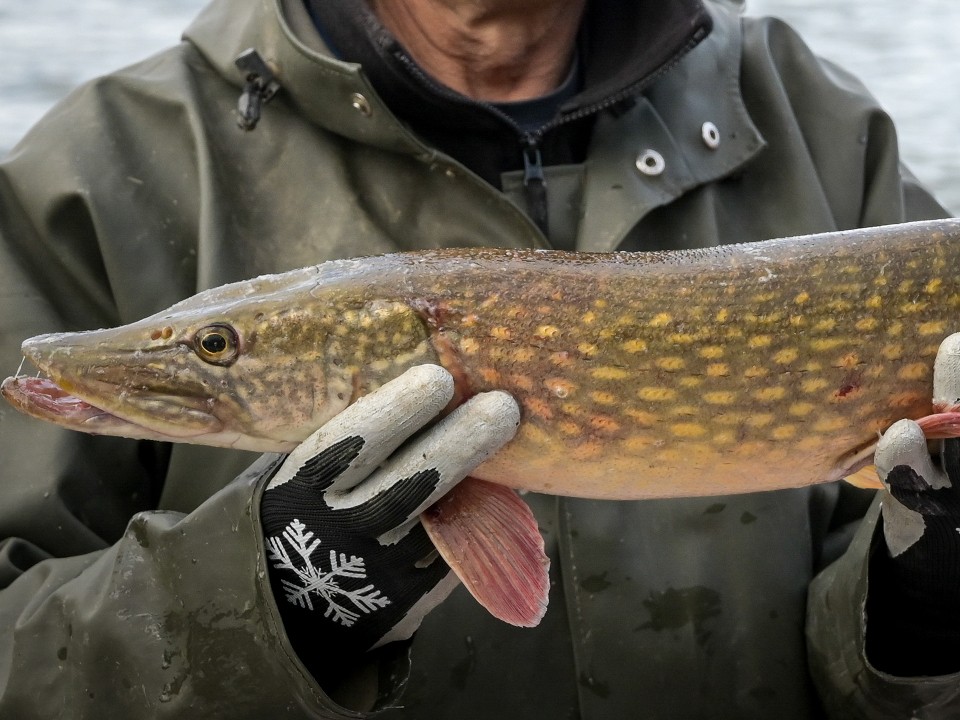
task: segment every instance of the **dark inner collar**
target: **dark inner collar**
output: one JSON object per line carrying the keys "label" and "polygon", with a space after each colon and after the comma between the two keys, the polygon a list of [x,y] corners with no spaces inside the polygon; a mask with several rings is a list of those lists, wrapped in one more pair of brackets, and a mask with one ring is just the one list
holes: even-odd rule
{"label": "dark inner collar", "polygon": [[[713,23],[701,0],[625,0],[616,2],[606,0],[588,4],[578,41],[579,84],[560,99],[553,122],[596,112],[639,92],[709,33]],[[329,47],[340,59],[360,63],[375,88],[397,115],[416,124],[435,121],[437,109],[451,114],[445,121],[468,122],[470,128],[485,114],[476,112],[479,106],[488,109],[485,127],[490,122],[501,125],[505,120],[490,111],[494,104],[477,102],[433,80],[409,55],[403,47],[378,20],[366,2],[355,0],[306,0],[308,10]]]}

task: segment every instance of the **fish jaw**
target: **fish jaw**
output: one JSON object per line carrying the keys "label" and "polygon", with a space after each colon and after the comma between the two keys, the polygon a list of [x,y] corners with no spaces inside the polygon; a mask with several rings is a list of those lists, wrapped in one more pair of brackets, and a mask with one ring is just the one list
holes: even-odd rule
{"label": "fish jaw", "polygon": [[18,410],[33,417],[55,423],[69,429],[95,434],[118,436],[139,439],[182,441],[197,433],[194,429],[187,431],[183,427],[178,435],[166,434],[122,418],[82,399],[47,378],[33,377],[8,377],[0,386],[0,394]]}
{"label": "fish jaw", "polygon": [[[101,424],[106,426],[106,434],[110,434],[111,427],[120,431],[123,426],[129,426],[131,431],[139,426],[123,420],[71,394],[61,387],[47,378],[35,377],[7,377],[0,386],[0,395],[19,411],[36,418],[49,421],[71,429],[86,431]],[[132,436],[121,431],[121,435],[127,437]]]}

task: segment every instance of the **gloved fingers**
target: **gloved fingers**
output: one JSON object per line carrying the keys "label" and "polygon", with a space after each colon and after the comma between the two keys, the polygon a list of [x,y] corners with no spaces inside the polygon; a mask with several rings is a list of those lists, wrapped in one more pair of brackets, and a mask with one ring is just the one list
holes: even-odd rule
{"label": "gloved fingers", "polygon": [[930,511],[936,502],[929,494],[932,489],[943,487],[949,483],[944,472],[935,467],[930,456],[926,439],[919,425],[911,420],[901,420],[891,426],[883,435],[878,443],[875,458],[878,474],[889,492],[882,502],[883,526],[886,543],[892,557],[896,557],[913,545],[922,537],[926,526],[923,514]]}
{"label": "gloved fingers", "polygon": [[474,396],[435,426],[401,449],[364,482],[347,494],[326,497],[326,502],[336,510],[336,521],[348,522],[379,538],[382,544],[391,544],[401,539],[418,520],[419,514],[445,494],[456,484],[513,438],[519,425],[520,411],[516,402],[508,393],[493,391]]}
{"label": "gloved fingers", "polygon": [[903,495],[903,501],[909,501],[908,495],[930,489],[937,489],[951,486],[945,472],[935,466],[930,455],[926,438],[920,426],[912,420],[900,420],[892,425],[883,435],[876,446],[875,461],[879,477],[896,497]]}
{"label": "gloved fingers", "polygon": [[[934,394],[933,401],[934,408],[938,411],[946,411],[960,405],[960,332],[947,337],[941,344],[934,364],[933,381]],[[960,439],[950,439],[942,441],[941,452],[941,463],[956,496],[960,498]]]}
{"label": "gloved fingers", "polygon": [[960,403],[960,333],[955,333],[943,340],[940,346],[934,363],[933,382],[933,405],[938,411],[950,408]]}
{"label": "gloved fingers", "polygon": [[445,369],[435,365],[423,365],[412,368],[368,395],[360,398],[308,437],[293,450],[267,487],[268,491],[296,477],[319,492],[345,493],[364,479],[406,440],[439,414],[452,398],[454,389],[452,377]]}
{"label": "gloved fingers", "polygon": [[[934,439],[956,439],[960,433],[960,364],[960,332],[949,336],[941,342],[933,366],[933,385],[932,408],[934,412],[920,421],[928,437]],[[957,467],[948,467],[948,475],[952,480],[954,485],[960,485],[960,474],[956,473]],[[960,501],[960,491],[956,494]]]}

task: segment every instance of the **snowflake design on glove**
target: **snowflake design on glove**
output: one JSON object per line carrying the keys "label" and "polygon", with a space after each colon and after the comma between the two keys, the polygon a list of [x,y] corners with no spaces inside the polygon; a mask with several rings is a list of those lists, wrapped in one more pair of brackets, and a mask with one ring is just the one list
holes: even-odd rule
{"label": "snowflake design on glove", "polygon": [[[355,590],[347,590],[339,585],[338,578],[366,579],[366,571],[363,557],[351,556],[348,561],[345,553],[337,553],[334,549],[329,552],[330,570],[325,572],[313,563],[312,554],[322,542],[297,519],[293,519],[282,532],[282,537],[272,536],[267,539],[269,550],[268,558],[275,568],[289,570],[297,576],[299,582],[281,580],[287,601],[304,609],[315,610],[311,595],[322,599],[326,606],[325,617],[350,628],[362,614],[368,614],[388,605],[392,602],[371,584]],[[300,556],[302,563],[300,568],[292,562],[284,540]]]}

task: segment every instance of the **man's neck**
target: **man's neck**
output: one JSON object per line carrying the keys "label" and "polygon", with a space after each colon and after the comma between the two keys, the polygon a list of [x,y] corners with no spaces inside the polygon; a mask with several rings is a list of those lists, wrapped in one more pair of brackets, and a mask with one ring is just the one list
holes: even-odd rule
{"label": "man's neck", "polygon": [[394,35],[418,64],[437,81],[471,98],[494,102],[517,101],[545,95],[559,86],[569,71],[578,29],[586,0],[389,0],[371,0],[371,6],[384,26]]}

